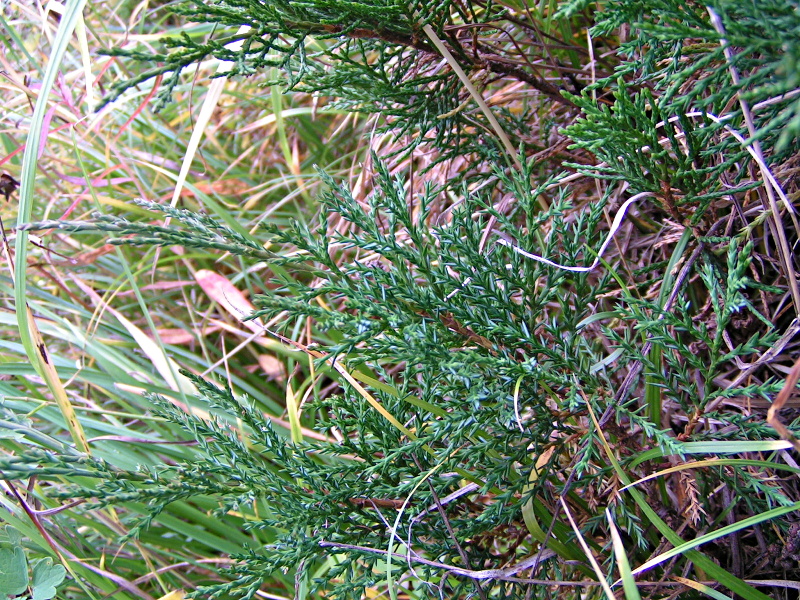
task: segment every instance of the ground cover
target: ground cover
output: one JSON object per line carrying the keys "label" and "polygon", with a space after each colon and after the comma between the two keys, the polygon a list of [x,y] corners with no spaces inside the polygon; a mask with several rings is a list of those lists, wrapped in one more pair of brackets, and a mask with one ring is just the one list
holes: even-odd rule
{"label": "ground cover", "polygon": [[797,10],[789,3],[718,3],[708,6],[675,3],[533,4],[258,3],[225,1],[161,7],[70,3],[45,9],[17,4],[0,24],[10,40],[4,62],[4,269],[0,375],[4,533],[0,540],[6,595],[63,598],[256,597],[426,598],[665,597],[796,598],[800,531],[792,423],[798,375],[797,142]]}

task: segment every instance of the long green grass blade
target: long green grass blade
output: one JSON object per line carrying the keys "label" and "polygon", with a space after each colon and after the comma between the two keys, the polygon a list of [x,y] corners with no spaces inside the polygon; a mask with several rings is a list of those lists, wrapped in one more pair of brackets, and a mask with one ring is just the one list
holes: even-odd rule
{"label": "long green grass blade", "polygon": [[[18,217],[17,222],[18,226],[30,221],[35,200],[35,187],[36,171],[39,149],[48,132],[43,131],[45,116],[50,104],[50,93],[59,71],[62,60],[73,32],[80,18],[86,0],[67,0],[52,47],[32,116],[24,154],[20,180]],[[29,359],[36,365],[40,364],[41,358],[34,344],[33,334],[30,329],[25,308],[27,302],[26,291],[28,236],[27,231],[18,231],[15,243],[15,301],[18,327],[21,340]]]}

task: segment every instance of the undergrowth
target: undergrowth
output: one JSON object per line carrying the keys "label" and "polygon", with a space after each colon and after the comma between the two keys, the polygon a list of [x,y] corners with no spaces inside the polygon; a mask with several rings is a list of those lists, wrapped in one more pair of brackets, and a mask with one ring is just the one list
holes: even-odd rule
{"label": "undergrowth", "polygon": [[[790,406],[796,397],[798,316],[796,182],[798,101],[794,73],[800,17],[791,2],[642,3],[615,0],[599,10],[586,1],[555,5],[276,3],[222,1],[184,4],[180,14],[216,27],[207,35],[176,37],[163,52],[122,47],[111,53],[155,65],[116,85],[109,99],[119,98],[141,83],[163,75],[162,105],[179,86],[183,70],[209,56],[233,62],[227,77],[283,68],[285,89],[333,96],[337,105],[372,114],[388,138],[377,135],[351,180],[320,169],[313,201],[283,221],[265,219],[250,231],[236,219],[141,199],[129,215],[100,211],[87,220],[51,219],[21,226],[66,241],[83,240],[215,257],[218,311],[233,315],[283,367],[269,376],[273,397],[265,404],[245,360],[229,361],[211,378],[198,366],[172,364],[173,389],[144,391],[148,412],[167,423],[156,441],[192,443],[191,451],[153,455],[135,466],[29,437],[0,461],[4,478],[26,482],[34,471],[48,500],[81,501],[77,513],[125,510],[125,541],[149,540],[177,502],[212,519],[235,519],[234,565],[192,585],[194,597],[468,598],[560,598],[641,597],[790,598],[798,576],[800,498],[789,412],[767,415],[771,401]],[[248,285],[255,311],[230,281],[256,273]],[[26,417],[9,406],[7,419],[27,431]],[[774,423],[790,425],[782,442]]]}

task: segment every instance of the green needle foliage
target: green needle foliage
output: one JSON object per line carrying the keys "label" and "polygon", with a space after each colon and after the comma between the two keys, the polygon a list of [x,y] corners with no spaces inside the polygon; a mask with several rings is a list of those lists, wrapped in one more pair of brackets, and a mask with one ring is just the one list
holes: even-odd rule
{"label": "green needle foliage", "polygon": [[[72,473],[72,486],[53,486],[53,497],[86,499],[85,508],[146,505],[127,535],[144,535],[173,502],[215,502],[214,515],[244,514],[245,530],[260,533],[243,546],[222,582],[196,587],[194,597],[250,599],[269,587],[286,596],[340,598],[601,598],[601,580],[577,538],[585,542],[611,585],[618,566],[609,531],[618,529],[632,570],[672,546],[800,500],[797,482],[781,475],[797,468],[747,444],[778,437],[754,404],[774,399],[791,364],[796,313],[797,225],[786,209],[797,196],[798,100],[795,94],[800,15],[792,2],[715,2],[708,6],[672,1],[561,4],[284,2],[220,0],[182,4],[180,14],[215,27],[211,34],[170,40],[163,54],[124,49],[113,53],[158,64],[115,88],[112,98],[144,80],[167,73],[160,101],[166,101],[186,67],[209,56],[235,63],[228,76],[249,75],[268,66],[284,69],[286,89],[326,94],[352,109],[378,114],[401,143],[371,159],[373,178],[365,195],[321,172],[324,187],[315,220],[262,227],[251,239],[205,215],[143,202],[145,208],[174,219],[170,227],[99,213],[92,221],[45,221],[29,228],[109,236],[111,244],[179,246],[236,256],[244,269],[265,261],[276,275],[256,295],[254,319],[274,323],[268,332],[293,358],[296,373],[314,380],[301,411],[288,383],[286,405],[291,435],[276,426],[253,400],[230,384],[188,373],[210,415],[191,415],[162,395],[148,394],[159,416],[177,425],[196,446],[192,456],[132,471],[89,457],[34,449],[0,461],[5,479],[54,479]],[[778,588],[744,579],[797,579],[798,528],[784,516],[708,543],[637,575],[637,581],[657,587],[677,575],[720,585],[741,597],[766,598]],[[462,82],[422,28],[428,23],[486,96],[522,87],[530,94],[494,109],[520,155],[504,158],[486,115],[468,105]],[[570,266],[590,266],[599,255],[621,200],[644,194],[597,268],[582,271],[554,266],[529,255]],[[398,154],[424,151],[454,171],[445,180],[390,166]],[[740,442],[739,457],[721,459],[720,442]],[[578,44],[574,33],[589,25],[593,46]],[[690,470],[678,468],[698,452],[708,461]],[[625,492],[624,484],[650,475],[655,476]],[[552,150],[550,137],[570,142]]]}
{"label": "green needle foliage", "polygon": [[[111,49],[109,54],[160,64],[116,85],[106,100],[113,100],[131,86],[166,73],[156,106],[167,103],[185,68],[211,56],[233,63],[229,75],[248,76],[268,67],[283,70],[285,89],[335,97],[336,104],[354,110],[379,114],[390,120],[396,134],[409,134],[413,147],[425,141],[450,156],[471,151],[484,151],[494,140],[476,131],[490,127],[483,115],[458,109],[469,97],[453,70],[442,68],[440,55],[422,27],[430,23],[437,35],[447,41],[448,48],[466,69],[478,73],[478,87],[485,87],[498,78],[510,77],[545,93],[554,103],[571,107],[571,102],[560,94],[562,88],[577,93],[582,86],[574,78],[566,77],[558,85],[549,81],[550,73],[586,51],[574,42],[550,37],[533,23],[522,27],[509,18],[508,9],[496,3],[464,5],[458,2],[257,2],[224,0],[211,2],[185,2],[174,10],[191,21],[214,24],[214,35],[201,37],[186,35],[165,40],[165,52],[154,55],[151,50]],[[542,60],[547,55],[548,62],[534,65],[528,55],[532,47]],[[499,115],[501,121],[511,121],[512,115]],[[505,129],[516,134],[516,128],[510,125]],[[431,131],[434,140],[424,138]],[[521,33],[526,39],[516,40]]]}

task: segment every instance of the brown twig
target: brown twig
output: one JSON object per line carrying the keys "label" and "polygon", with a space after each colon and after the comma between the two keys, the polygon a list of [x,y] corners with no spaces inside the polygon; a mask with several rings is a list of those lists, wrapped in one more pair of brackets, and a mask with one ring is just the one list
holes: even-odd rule
{"label": "brown twig", "polygon": [[[575,108],[574,103],[562,96],[558,87],[545,80],[534,76],[514,66],[506,64],[502,61],[485,54],[471,60],[470,67],[481,68],[510,77],[526,83],[558,103]],[[340,25],[324,25],[321,29],[330,34],[341,34],[348,37],[364,39],[377,39],[398,45],[413,48],[426,53],[440,55],[435,48],[426,42],[422,36],[406,36],[393,32],[372,30],[365,28],[348,29]],[[455,52],[458,54],[464,58],[463,52]]]}
{"label": "brown twig", "polygon": [[795,390],[797,384],[800,379],[800,358],[798,358],[786,379],[783,387],[775,399],[767,414],[767,421],[779,434],[784,440],[789,441],[796,450],[800,452],[800,442],[780,420],[778,414],[788,400],[790,396]]}
{"label": "brown twig", "polygon": [[[472,570],[470,559],[459,542],[436,491],[429,478],[427,482],[438,511],[458,553],[465,565]],[[482,600],[488,600],[485,592],[476,579],[475,584],[478,594]],[[423,470],[416,456],[412,456],[415,463],[420,470]]]}

